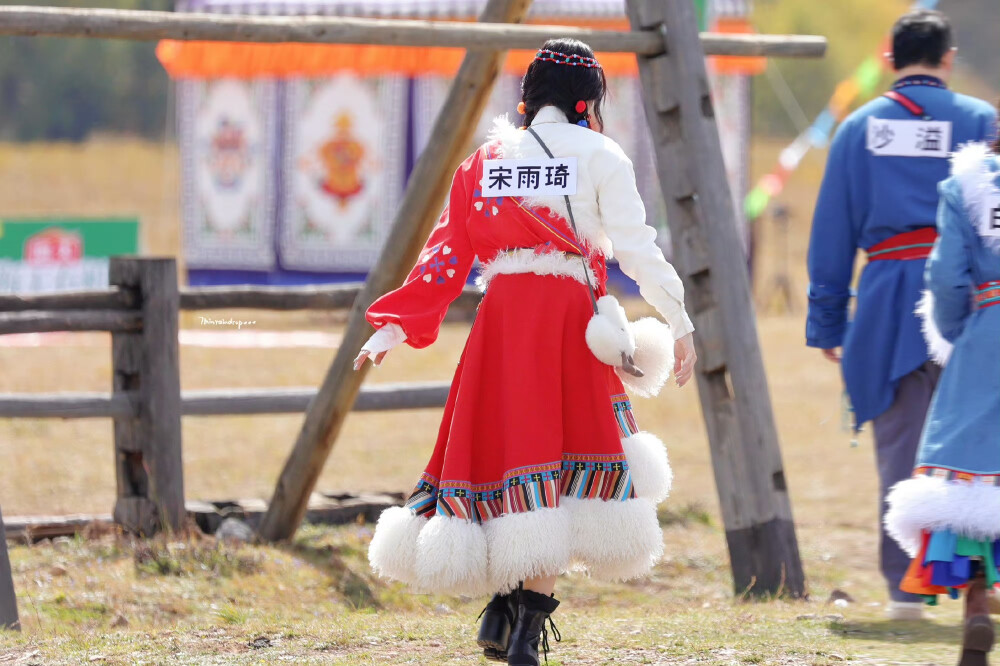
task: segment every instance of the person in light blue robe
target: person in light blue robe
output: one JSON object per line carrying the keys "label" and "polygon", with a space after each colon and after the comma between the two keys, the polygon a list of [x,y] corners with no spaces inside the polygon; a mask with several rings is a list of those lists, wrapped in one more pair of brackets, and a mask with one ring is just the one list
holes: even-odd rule
{"label": "person in light blue robe", "polygon": [[945,365],[924,426],[913,477],[896,484],[889,493],[886,526],[890,534],[914,557],[902,582],[903,590],[935,599],[938,593],[967,589],[966,620],[961,664],[983,664],[994,639],[985,590],[1000,583],[1000,398],[1000,163],[1000,141],[991,147],[976,143],[960,150],[953,159],[953,176],[940,185],[941,201],[937,220],[940,236],[927,262],[926,282],[929,293],[920,305],[931,354]]}

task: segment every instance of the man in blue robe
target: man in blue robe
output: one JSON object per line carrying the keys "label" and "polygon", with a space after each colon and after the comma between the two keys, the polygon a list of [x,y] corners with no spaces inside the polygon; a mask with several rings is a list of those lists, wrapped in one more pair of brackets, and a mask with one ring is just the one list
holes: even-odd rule
{"label": "man in blue robe", "polygon": [[[989,103],[949,91],[947,85],[955,57],[949,20],[938,11],[918,10],[899,18],[892,31],[892,63],[898,77],[891,90],[857,110],[844,121],[833,139],[815,213],[808,257],[810,280],[806,343],[822,350],[825,357],[841,364],[845,385],[854,410],[857,426],[873,420],[883,516],[887,489],[911,474],[924,420],[940,369],[930,361],[915,310],[923,288],[923,269],[936,236],[937,184],[949,176],[949,153],[967,142],[987,140],[996,130],[996,111]],[[908,565],[909,558],[881,528],[881,569],[890,591],[889,617],[910,620],[921,617],[921,598],[901,592],[898,587]],[[853,320],[849,320],[849,304],[857,250],[867,251],[867,262],[860,278]]]}

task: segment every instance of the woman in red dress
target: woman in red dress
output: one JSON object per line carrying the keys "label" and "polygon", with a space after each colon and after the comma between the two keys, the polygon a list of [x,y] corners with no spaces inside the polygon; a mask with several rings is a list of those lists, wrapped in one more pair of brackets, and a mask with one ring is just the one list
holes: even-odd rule
{"label": "woman in red dress", "polygon": [[[483,262],[480,283],[485,292],[452,385],[434,453],[406,506],[386,510],[379,519],[368,556],[378,574],[436,593],[495,594],[484,613],[478,640],[488,657],[520,666],[538,665],[539,640],[546,646],[544,623],[559,602],[552,596],[557,574],[579,567],[602,579],[625,580],[645,575],[662,554],[663,544],[655,507],[669,492],[671,473],[662,442],[636,426],[621,377],[642,395],[655,394],[672,369],[680,386],[691,378],[696,358],[680,280],[655,243],[655,231],[647,225],[632,166],[618,144],[603,135],[600,111],[607,83],[590,47],[574,39],[547,41],[522,79],[522,112],[528,132],[498,118],[489,140],[461,164],[454,177],[447,206],[404,285],[373,303],[366,316],[377,331],[355,362],[358,368],[369,356],[377,365],[388,350],[402,342],[421,349],[435,341],[448,306],[461,293],[477,256]],[[575,185],[562,196],[485,196],[484,161],[502,159],[529,166],[545,159],[575,159]],[[616,361],[621,350],[594,330],[622,312],[606,291],[606,260],[614,256],[670,327],[649,319],[631,325],[620,365],[641,369],[641,380],[597,358]]]}

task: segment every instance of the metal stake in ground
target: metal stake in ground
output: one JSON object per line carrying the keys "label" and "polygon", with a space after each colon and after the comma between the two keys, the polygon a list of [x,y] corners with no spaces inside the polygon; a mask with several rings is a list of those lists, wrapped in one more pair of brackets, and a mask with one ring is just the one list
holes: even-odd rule
{"label": "metal stake in ground", "polygon": [[[432,139],[415,166],[388,239],[352,310],[350,320],[335,358],[316,397],[310,406],[294,448],[280,475],[273,497],[259,529],[261,536],[268,540],[287,539],[295,533],[305,514],[308,500],[364,378],[367,367],[355,373],[352,364],[372,329],[364,319],[365,311],[377,297],[400,284],[416,261],[449,189],[452,175],[467,150],[504,56],[504,51],[467,53],[433,128]],[[521,22],[532,0],[489,0],[479,20],[486,22]]]}
{"label": "metal stake in ground", "polygon": [[7,548],[6,535],[3,522],[2,511],[0,511],[0,629],[20,630],[20,625],[10,563]]}
{"label": "metal stake in ground", "polygon": [[742,245],[738,237],[733,201],[728,184],[708,83],[705,60],[692,3],[675,0],[628,0],[628,13],[633,29],[657,31],[664,36],[665,53],[638,57],[645,110],[652,136],[678,267],[686,287],[686,299],[696,327],[695,339],[700,359],[697,377],[737,593],[804,595],[804,581],[780,451],[760,349]]}

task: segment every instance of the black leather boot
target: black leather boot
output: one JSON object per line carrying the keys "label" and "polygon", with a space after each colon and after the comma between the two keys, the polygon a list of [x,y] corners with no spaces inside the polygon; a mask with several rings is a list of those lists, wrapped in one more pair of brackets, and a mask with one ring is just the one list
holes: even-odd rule
{"label": "black leather boot", "polygon": [[561,603],[553,597],[537,593],[530,590],[522,590],[520,596],[518,614],[510,639],[507,662],[509,666],[540,666],[539,653],[540,642],[547,663],[548,643],[548,633],[545,623],[548,621],[556,642],[562,639],[550,616]]}
{"label": "black leather boot", "polygon": [[516,620],[518,609],[519,590],[515,590],[507,594],[496,594],[480,614],[481,621],[477,638],[478,645],[483,648],[485,657],[490,660],[502,662],[507,662],[507,648],[512,629]]}

